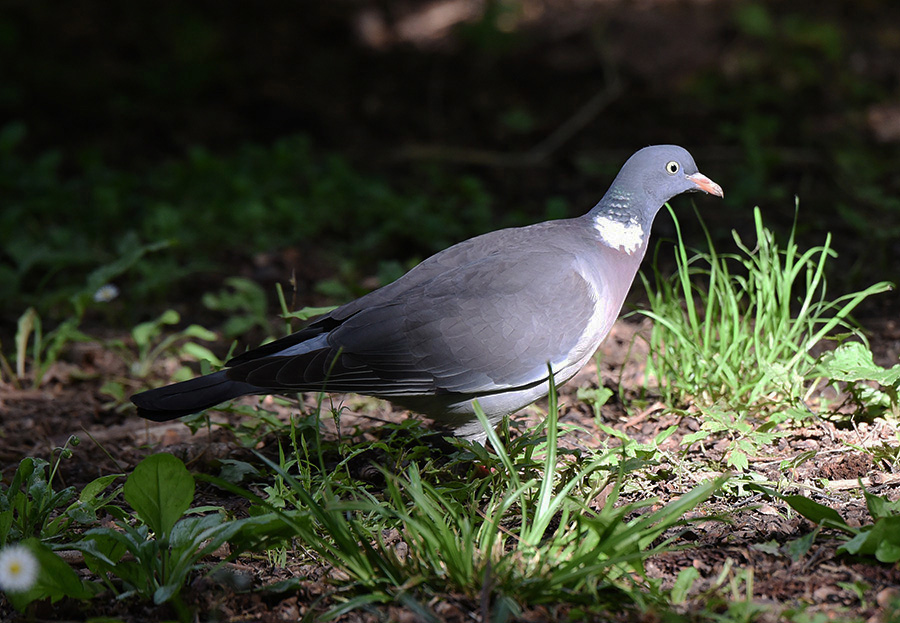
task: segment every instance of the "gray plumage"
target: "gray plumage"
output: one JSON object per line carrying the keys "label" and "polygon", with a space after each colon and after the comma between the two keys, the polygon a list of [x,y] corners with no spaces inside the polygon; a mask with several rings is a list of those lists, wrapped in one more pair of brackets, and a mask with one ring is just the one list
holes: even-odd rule
{"label": "gray plumage", "polygon": [[196,412],[241,395],[316,391],[351,392],[381,397],[433,418],[460,437],[483,442],[485,433],[474,415],[472,403],[476,398],[492,423],[548,394],[548,363],[559,386],[584,366],[613,326],[645,252],[653,219],[661,206],[676,194],[697,190],[722,196],[722,188],[698,172],[690,153],[678,146],[653,146],[637,151],[625,164],[604,197],[590,212],[580,217],[496,231],[464,241],[430,257],[395,282],[340,307],[296,333],[233,358],[219,372],[132,396],[141,416],[160,422]]}

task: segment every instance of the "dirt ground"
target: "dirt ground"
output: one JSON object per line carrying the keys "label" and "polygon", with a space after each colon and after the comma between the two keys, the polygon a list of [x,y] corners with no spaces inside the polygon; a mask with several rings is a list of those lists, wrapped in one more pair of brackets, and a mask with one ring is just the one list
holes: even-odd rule
{"label": "dirt ground", "polygon": [[[778,620],[780,609],[806,607],[808,613],[824,612],[830,620],[851,616],[879,622],[891,600],[900,597],[900,568],[836,555],[840,540],[827,530],[819,535],[808,554],[793,560],[784,546],[815,528],[779,501],[731,487],[703,505],[696,516],[721,515],[725,519],[698,523],[674,542],[683,547],[650,559],[647,574],[671,586],[680,570],[691,565],[700,572],[693,599],[706,600],[715,588],[734,586],[734,599],[752,595],[754,601],[770,609],[761,621]],[[105,379],[122,376],[125,371],[117,358],[95,344],[87,344],[51,371],[52,379],[40,390],[22,390],[0,385],[0,407],[3,413],[0,464],[5,479],[23,456],[51,457],[51,448],[62,446],[70,434],[83,440],[71,459],[61,462],[58,485],[80,487],[100,475],[130,471],[144,456],[160,450],[177,454],[194,470],[216,474],[223,458],[252,459],[252,455],[229,431],[216,427],[193,434],[182,423],[148,424],[127,411],[117,414],[105,406],[109,399],[98,391]],[[900,498],[900,476],[892,464],[874,462],[871,455],[861,450],[897,439],[896,421],[856,421],[852,418],[837,423],[818,419],[788,430],[788,434],[750,460],[750,468],[772,482],[790,481],[792,489],[838,511],[853,526],[869,521],[857,484],[859,478],[872,493]],[[228,567],[256,588],[285,579],[301,578],[299,593],[236,592],[199,577],[186,589],[185,600],[222,621],[292,621],[330,588],[327,569],[299,562],[278,568],[262,557],[244,557]],[[679,429],[663,445],[674,461],[654,468],[662,477],[632,483],[622,501],[658,498],[661,505],[712,475],[707,458],[721,458],[725,441],[679,453],[679,438],[698,429],[699,421],[690,416],[663,415],[659,402],[630,415],[616,396],[602,408],[602,421],[640,441],[648,441],[673,423]],[[632,342],[638,323],[621,320],[601,349],[601,380],[614,389],[620,378],[627,398],[635,393],[643,375],[640,341]],[[576,388],[597,386],[597,365],[591,364],[565,386],[561,394],[561,424],[579,427],[562,438],[562,445],[573,449],[611,441],[595,427],[592,408],[575,397]],[[95,599],[86,613],[73,603],[38,606],[37,620],[58,621],[92,615],[115,616],[130,622],[165,617],[167,613],[132,601],[99,605]],[[340,395],[335,399],[348,407],[342,419],[342,432],[377,438],[379,423],[407,417],[383,402]],[[344,615],[341,621],[416,620],[412,614],[392,606],[375,613]],[[475,606],[449,597],[440,614],[447,621],[473,621]],[[239,511],[241,504],[212,488],[200,486],[200,501]],[[555,620],[564,616],[565,611],[540,608],[523,614],[523,621]],[[872,337],[897,354],[900,333],[887,331]],[[780,463],[811,450],[816,455],[795,468],[784,469]],[[535,423],[546,405],[527,408],[517,419]],[[0,598],[2,620],[23,620]],[[269,435],[255,449],[264,453],[275,451],[275,439]],[[683,607],[686,614],[699,602],[689,600]],[[633,613],[622,615],[626,621],[642,617]],[[333,421],[322,423],[334,435]]]}

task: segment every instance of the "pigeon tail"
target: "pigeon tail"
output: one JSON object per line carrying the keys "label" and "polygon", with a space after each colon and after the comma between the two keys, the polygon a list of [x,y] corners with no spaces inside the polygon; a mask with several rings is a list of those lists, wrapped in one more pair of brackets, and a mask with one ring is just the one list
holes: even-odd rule
{"label": "pigeon tail", "polygon": [[226,375],[226,371],[222,370],[211,374],[186,381],[142,392],[131,397],[132,402],[138,406],[138,415],[147,419],[159,422],[167,421],[202,411],[225,401],[245,395],[260,393],[260,389],[252,384],[229,379]]}

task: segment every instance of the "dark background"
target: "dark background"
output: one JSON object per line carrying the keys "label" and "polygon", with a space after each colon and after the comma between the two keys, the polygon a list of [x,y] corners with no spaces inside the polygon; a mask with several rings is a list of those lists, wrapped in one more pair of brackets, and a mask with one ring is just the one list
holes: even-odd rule
{"label": "dark background", "polygon": [[[51,316],[65,316],[65,297],[97,266],[112,261],[128,247],[169,237],[175,243],[116,279],[126,287],[119,315],[106,315],[103,322],[133,322],[174,304],[186,305],[230,274],[283,283],[295,270],[302,303],[329,297],[314,285],[329,280],[345,284],[337,299],[384,280],[436,250],[484,230],[583,213],[597,201],[628,154],[647,144],[678,143],[690,149],[702,171],[725,187],[725,200],[694,197],[716,240],[727,247],[732,227],[749,236],[753,206],[761,206],[766,224],[786,235],[799,197],[798,231],[804,244],[820,244],[829,230],[841,255],[828,272],[836,292],[895,277],[900,248],[900,4],[887,0],[793,2],[523,0],[184,2],[6,1],[0,11],[0,275],[5,325],[31,304]],[[688,197],[676,201],[690,242],[703,242]],[[663,212],[655,226],[659,235],[672,234],[671,219]],[[886,297],[880,314],[896,308]]]}

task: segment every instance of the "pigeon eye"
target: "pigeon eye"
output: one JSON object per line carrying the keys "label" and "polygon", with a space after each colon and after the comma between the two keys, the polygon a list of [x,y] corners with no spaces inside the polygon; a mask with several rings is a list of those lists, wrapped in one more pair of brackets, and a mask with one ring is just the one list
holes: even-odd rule
{"label": "pigeon eye", "polygon": [[679,164],[675,161],[671,161],[666,164],[665,169],[669,175],[673,175],[678,172],[680,168]]}

